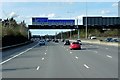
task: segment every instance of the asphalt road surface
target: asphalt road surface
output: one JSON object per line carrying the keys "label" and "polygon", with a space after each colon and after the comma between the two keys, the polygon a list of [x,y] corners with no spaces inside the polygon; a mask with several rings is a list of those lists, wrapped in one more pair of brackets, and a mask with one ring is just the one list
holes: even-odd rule
{"label": "asphalt road surface", "polygon": [[82,48],[82,50],[71,50],[70,51],[69,46],[64,46],[62,42],[57,43],[51,42],[48,43],[44,46],[40,46],[39,47],[38,42],[34,42],[34,43],[27,45],[23,47],[17,48],[10,50],[5,51],[1,54],[3,54],[3,60],[0,64],[2,64],[2,77],[5,78],[118,78],[118,47],[107,46],[83,43]]}

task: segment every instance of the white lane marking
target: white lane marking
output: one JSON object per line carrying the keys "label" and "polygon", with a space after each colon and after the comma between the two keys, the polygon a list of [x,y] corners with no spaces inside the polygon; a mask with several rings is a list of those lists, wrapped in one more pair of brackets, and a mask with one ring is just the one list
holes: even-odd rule
{"label": "white lane marking", "polygon": [[90,68],[88,65],[84,64],[84,67],[89,68]]}
{"label": "white lane marking", "polygon": [[41,59],[44,60],[44,58]]}
{"label": "white lane marking", "polygon": [[108,55],[106,55],[107,57],[112,58],[112,56]]}
{"label": "white lane marking", "polygon": [[67,50],[68,52],[68,49]]}
{"label": "white lane marking", "polygon": [[106,48],[107,50],[109,49],[107,48]]}
{"label": "white lane marking", "polygon": [[10,58],[0,63],[0,65],[1,65],[17,57],[18,56],[19,56],[28,51],[32,49],[38,45],[39,45],[39,43],[34,46],[30,48],[29,48],[26,50]]}
{"label": "white lane marking", "polygon": [[38,66],[36,70],[39,70],[40,68],[40,66]]}
{"label": "white lane marking", "polygon": [[70,53],[72,53],[71,51]]}
{"label": "white lane marking", "polygon": [[76,59],[79,59],[77,58],[79,57],[75,56]]}
{"label": "white lane marking", "polygon": [[46,53],[45,54],[46,56]]}

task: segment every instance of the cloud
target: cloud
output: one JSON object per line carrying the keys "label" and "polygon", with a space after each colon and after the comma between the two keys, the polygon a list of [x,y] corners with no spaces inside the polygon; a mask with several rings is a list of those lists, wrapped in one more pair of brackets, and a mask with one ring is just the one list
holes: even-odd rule
{"label": "cloud", "polygon": [[113,2],[112,7],[117,7],[118,5],[118,3],[114,3]]}
{"label": "cloud", "polygon": [[9,18],[14,18],[20,16],[15,13],[16,12],[11,12],[9,15]]}
{"label": "cloud", "polygon": [[103,14],[109,14],[111,12],[108,10],[102,10],[101,13],[101,14],[105,15]]}

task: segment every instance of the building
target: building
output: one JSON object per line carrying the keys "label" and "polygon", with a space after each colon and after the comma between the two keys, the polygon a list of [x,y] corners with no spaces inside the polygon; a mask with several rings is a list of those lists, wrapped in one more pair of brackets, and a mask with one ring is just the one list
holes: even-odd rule
{"label": "building", "polygon": [[111,26],[120,25],[120,17],[87,17],[87,21],[86,21],[86,17],[83,17],[83,25],[86,26],[86,22],[89,27],[90,26]]}
{"label": "building", "polygon": [[60,25],[64,26],[68,25],[72,26],[75,25],[75,20],[73,19],[49,19],[46,17],[47,18],[43,17],[33,17],[32,20],[32,25],[39,25],[44,26],[48,25],[49,26],[62,26]]}

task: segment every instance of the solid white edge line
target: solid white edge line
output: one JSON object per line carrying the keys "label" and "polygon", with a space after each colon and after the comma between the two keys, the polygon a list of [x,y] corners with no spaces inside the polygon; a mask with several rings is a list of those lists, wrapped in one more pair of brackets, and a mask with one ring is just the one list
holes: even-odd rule
{"label": "solid white edge line", "polygon": [[90,68],[88,65],[84,64],[84,67],[89,68]]}
{"label": "solid white edge line", "polygon": [[4,61],[0,63],[0,65],[1,65],[17,57],[18,56],[19,56],[28,51],[32,49],[38,45],[37,43],[36,45],[20,53]]}
{"label": "solid white edge line", "polygon": [[39,70],[40,68],[40,66],[38,66],[36,70]]}

